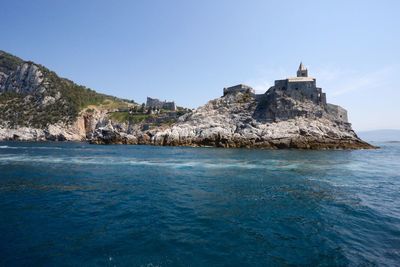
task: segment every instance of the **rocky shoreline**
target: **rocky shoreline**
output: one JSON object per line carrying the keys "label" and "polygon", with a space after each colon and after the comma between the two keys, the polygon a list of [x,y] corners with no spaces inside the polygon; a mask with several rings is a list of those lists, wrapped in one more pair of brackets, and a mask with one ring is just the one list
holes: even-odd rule
{"label": "rocky shoreline", "polygon": [[72,125],[57,124],[49,126],[45,129],[39,129],[24,127],[13,129],[0,128],[0,140],[47,141],[84,141],[93,144],[120,144],[143,145],[204,147],[243,148],[284,149],[292,148],[297,149],[371,149],[376,148],[360,139],[351,128],[350,124],[331,120],[327,117],[316,118],[298,117],[277,122],[266,122],[256,118],[255,112],[259,101],[253,96],[243,93],[235,93],[211,101],[198,109],[179,118],[177,122],[171,125],[163,125],[145,130],[144,123],[122,123],[111,120],[105,112],[97,111],[89,113],[83,112]]}
{"label": "rocky shoreline", "polygon": [[[222,142],[218,139],[212,140],[208,139],[200,140],[196,142],[166,142],[152,139],[150,135],[145,134],[139,137],[132,135],[117,133],[113,132],[99,139],[69,139],[62,135],[50,136],[43,132],[37,129],[31,129],[27,131],[13,130],[7,130],[1,129],[0,133],[1,135],[0,142],[8,141],[27,142],[84,142],[96,145],[109,145],[113,144],[122,145],[142,145],[165,146],[198,147],[234,148],[274,149],[290,149],[313,150],[346,150],[369,149],[375,149],[379,148],[359,139],[350,139],[346,140],[340,139],[335,139],[313,140],[305,138],[293,139],[277,139],[257,142],[246,140],[234,140],[227,142]],[[6,131],[13,135],[3,134]]]}
{"label": "rocky shoreline", "polygon": [[326,95],[316,84],[316,79],[308,76],[308,70],[301,63],[295,77],[279,80],[263,94],[258,94],[249,86],[241,84],[223,89],[223,96],[213,100],[195,110],[177,108],[174,102],[163,102],[149,98],[157,106],[139,105],[133,101],[102,94],[58,76],[43,66],[19,58],[0,50],[0,140],[41,141],[84,141],[93,144],[137,144],[165,146],[176,146],[240,148],[254,148],[277,149],[287,148],[306,149],[369,149],[375,147],[361,140],[352,129],[347,117],[347,111],[341,107],[327,102]]}

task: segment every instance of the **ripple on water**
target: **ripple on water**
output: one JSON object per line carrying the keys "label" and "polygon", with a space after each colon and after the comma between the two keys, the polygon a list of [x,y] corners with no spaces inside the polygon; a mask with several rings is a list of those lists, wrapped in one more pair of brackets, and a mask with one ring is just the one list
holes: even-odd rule
{"label": "ripple on water", "polygon": [[385,145],[382,150],[364,151],[267,151],[240,149],[165,148],[144,146],[94,146],[76,143],[8,143],[0,144],[0,227],[2,234],[0,241],[0,266],[27,265],[98,265],[168,266],[241,265],[271,266],[282,265],[327,266],[362,265],[396,266],[400,260],[400,200],[398,194],[400,187],[400,144]]}

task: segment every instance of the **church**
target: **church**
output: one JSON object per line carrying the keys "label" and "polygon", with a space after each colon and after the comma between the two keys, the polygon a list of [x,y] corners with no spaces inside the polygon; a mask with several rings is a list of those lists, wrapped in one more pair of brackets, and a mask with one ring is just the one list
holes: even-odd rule
{"label": "church", "polygon": [[294,99],[302,101],[306,99],[310,100],[316,104],[326,107],[327,103],[326,100],[326,94],[322,92],[322,89],[316,86],[316,79],[308,76],[308,71],[306,67],[305,67],[301,62],[297,71],[297,76],[281,80],[275,80],[275,88],[279,90],[285,91],[288,96]]}
{"label": "church", "polygon": [[[265,94],[256,94],[253,88],[249,86],[241,84],[223,89],[223,96],[238,93],[246,93],[252,95],[261,103],[258,105],[267,110],[268,117],[272,120],[276,120],[280,117],[274,112],[270,112],[271,108],[265,106],[268,102],[262,101],[262,100],[278,93],[283,96],[293,100],[299,103],[309,103],[310,101],[326,114],[327,114],[339,122],[348,123],[347,111],[343,108],[337,105],[327,103],[326,93],[322,92],[322,88],[316,86],[316,78],[308,76],[308,69],[300,62],[296,76],[280,80],[275,80],[274,85],[267,90]],[[286,119],[303,114],[300,110],[296,113],[292,108],[287,107],[283,107],[279,114],[283,114],[287,113],[285,116],[279,119]],[[277,103],[275,98],[271,103]]]}

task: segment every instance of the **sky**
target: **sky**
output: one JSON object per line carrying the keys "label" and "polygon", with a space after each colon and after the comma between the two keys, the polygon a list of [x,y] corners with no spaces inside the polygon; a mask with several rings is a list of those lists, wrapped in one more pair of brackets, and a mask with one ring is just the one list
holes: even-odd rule
{"label": "sky", "polygon": [[0,0],[0,49],[25,59],[44,65],[62,76],[100,92],[134,100],[140,103],[145,102],[147,96],[176,101],[179,106],[195,108],[222,95],[222,88],[242,83],[252,86],[257,92],[263,93],[278,79],[295,76],[300,60],[309,68],[309,75],[317,78],[317,85],[326,92],[328,102],[340,105],[348,110],[350,122],[355,130],[400,129],[400,18],[400,1],[394,0],[332,1],[200,0],[138,0],[134,1],[74,0]]}

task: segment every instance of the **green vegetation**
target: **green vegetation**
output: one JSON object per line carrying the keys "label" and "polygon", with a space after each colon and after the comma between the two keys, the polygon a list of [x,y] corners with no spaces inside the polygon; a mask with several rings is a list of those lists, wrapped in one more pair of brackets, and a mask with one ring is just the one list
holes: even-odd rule
{"label": "green vegetation", "polygon": [[111,119],[119,122],[123,122],[138,123],[154,117],[153,115],[147,114],[131,114],[128,112],[122,111],[124,112],[114,112],[110,113],[110,117]]}
{"label": "green vegetation", "polygon": [[[43,83],[46,90],[39,90],[31,94],[27,94],[11,92],[0,92],[0,122],[4,123],[8,122],[10,126],[32,126],[41,128],[49,124],[60,122],[64,122],[68,123],[74,121],[79,114],[81,110],[90,106],[99,106],[105,109],[112,109],[127,108],[132,105],[133,101],[126,101],[109,95],[101,94],[83,86],[78,85],[67,79],[61,78],[54,72],[41,65],[37,65],[43,74],[44,79]],[[31,62],[26,62],[14,56],[0,50],[0,72],[9,75],[18,69],[18,67],[24,63],[35,64]],[[46,104],[46,98],[54,99]]]}
{"label": "green vegetation", "polygon": [[0,50],[0,71],[4,73],[8,73],[17,69],[18,66],[23,63],[23,62],[24,61],[19,58]]}
{"label": "green vegetation", "polygon": [[59,77],[53,72],[42,66],[41,65],[41,69],[45,76],[49,84],[49,88],[50,94],[54,95],[58,92],[61,93],[61,97],[66,100],[68,107],[66,111],[68,111],[68,117],[75,118],[82,109],[90,105],[100,105],[106,101],[107,99],[111,100],[115,100],[116,98],[95,92],[95,91],[90,89],[83,86],[78,85],[71,81]]}
{"label": "green vegetation", "polygon": [[59,121],[63,118],[64,110],[65,107],[62,105],[52,105],[44,106],[40,105],[40,102],[33,101],[32,99],[25,99],[26,95],[21,95],[14,93],[4,93],[0,95],[0,121],[9,123],[9,126],[29,126],[40,127],[49,123],[55,123]]}
{"label": "green vegetation", "polygon": [[[43,128],[48,125],[60,122],[69,123],[74,122],[80,112],[84,109],[89,113],[93,113],[96,109],[103,110],[119,110],[114,112],[109,113],[110,119],[120,122],[139,123],[144,122],[152,125],[171,124],[176,122],[176,118],[190,111],[189,109],[178,107],[176,113],[169,110],[150,110],[146,109],[145,104],[139,105],[131,100],[121,99],[111,96],[98,93],[91,89],[84,86],[78,85],[67,79],[60,77],[54,72],[41,65],[36,64],[43,77],[43,84],[33,92],[27,93],[5,92],[0,92],[0,124],[7,124],[12,127],[23,126],[32,126],[38,128]],[[33,62],[24,61],[19,58],[4,52],[0,50],[0,71],[7,75],[14,75],[20,77],[16,72],[23,63],[34,64]],[[16,79],[15,89],[30,86],[29,81]]]}
{"label": "green vegetation", "polygon": [[1,94],[0,95],[0,104],[4,104],[11,100],[21,96],[20,94],[13,92],[5,92]]}
{"label": "green vegetation", "polygon": [[251,97],[252,96],[248,93],[243,93],[241,97],[237,99],[237,102],[240,103],[248,103],[250,101]]}

